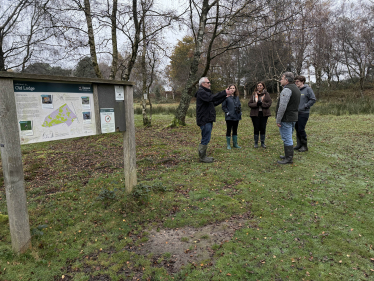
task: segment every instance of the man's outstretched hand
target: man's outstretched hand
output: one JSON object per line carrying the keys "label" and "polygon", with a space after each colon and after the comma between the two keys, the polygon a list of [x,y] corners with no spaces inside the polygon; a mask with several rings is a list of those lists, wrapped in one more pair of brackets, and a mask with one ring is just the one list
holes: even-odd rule
{"label": "man's outstretched hand", "polygon": [[232,89],[230,90],[228,87],[226,90],[227,97],[232,96],[235,91],[236,90]]}

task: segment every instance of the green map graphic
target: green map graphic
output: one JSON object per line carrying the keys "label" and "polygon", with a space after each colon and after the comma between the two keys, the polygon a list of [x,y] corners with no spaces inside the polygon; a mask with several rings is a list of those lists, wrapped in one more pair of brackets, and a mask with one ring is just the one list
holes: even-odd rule
{"label": "green map graphic", "polygon": [[41,125],[44,127],[50,127],[66,123],[69,127],[77,117],[68,106],[67,104],[64,104],[46,117],[43,124]]}

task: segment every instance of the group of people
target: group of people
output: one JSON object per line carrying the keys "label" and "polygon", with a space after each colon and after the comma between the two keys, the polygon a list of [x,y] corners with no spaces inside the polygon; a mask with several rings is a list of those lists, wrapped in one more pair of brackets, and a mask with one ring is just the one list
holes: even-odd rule
{"label": "group of people", "polygon": [[[308,152],[307,137],[305,130],[306,124],[309,118],[310,107],[317,101],[312,89],[304,83],[306,80],[304,76],[296,76],[291,72],[285,72],[281,77],[280,84],[284,87],[280,94],[276,108],[276,121],[284,146],[284,155],[279,156],[282,159],[276,162],[280,164],[289,164],[293,163],[294,150],[301,152]],[[196,99],[196,116],[197,124],[201,130],[201,141],[198,148],[200,162],[211,163],[215,160],[211,157],[207,157],[207,147],[210,141],[213,124],[216,120],[216,115],[215,106],[222,104],[222,110],[225,112],[227,149],[231,149],[231,139],[234,148],[241,148],[238,143],[238,136],[237,132],[239,123],[242,115],[241,106],[238,89],[235,85],[229,85],[227,89],[214,95],[211,93],[211,83],[207,77],[202,77],[199,82],[199,88],[195,95]],[[263,82],[258,82],[256,87],[247,105],[251,108],[250,115],[254,130],[254,148],[258,148],[259,139],[262,148],[266,148],[265,142],[268,117],[271,116],[270,108],[272,104],[272,100]],[[293,145],[292,135],[294,128],[296,131],[297,143],[295,147]]]}

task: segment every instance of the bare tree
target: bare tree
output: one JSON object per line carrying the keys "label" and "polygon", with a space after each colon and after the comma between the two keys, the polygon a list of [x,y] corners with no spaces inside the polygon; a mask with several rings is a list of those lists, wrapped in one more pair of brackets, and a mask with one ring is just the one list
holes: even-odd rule
{"label": "bare tree", "polygon": [[294,25],[290,31],[291,33],[291,42],[294,55],[294,69],[297,75],[301,74],[304,64],[307,58],[307,49],[312,43],[314,39],[314,34],[313,29],[315,28],[316,24],[314,20],[315,18],[315,12],[314,7],[318,4],[319,0],[308,0],[304,1],[297,2],[295,7],[298,11],[298,13],[295,17]]}
{"label": "bare tree", "polygon": [[3,1],[0,12],[0,71],[19,67],[23,70],[30,59],[35,53],[40,52],[42,48],[45,49],[45,42],[50,39],[52,35],[49,31],[48,26],[48,22],[45,18],[45,11],[50,1],[48,0],[37,1],[25,0],[18,0],[14,1]]}
{"label": "bare tree", "polygon": [[365,10],[361,5],[355,6],[352,5],[350,10],[354,9],[354,14],[344,14],[340,17],[338,25],[338,37],[341,41],[341,45],[340,49],[343,55],[343,61],[352,80],[357,76],[359,80],[360,90],[361,96],[363,96],[364,85],[368,71],[373,64],[374,60],[374,43],[372,39],[374,35],[373,26],[373,21],[370,21],[370,16],[369,12],[366,16],[358,18],[355,15],[356,13],[365,14]]}
{"label": "bare tree", "polygon": [[[127,82],[130,78],[131,72],[135,64],[138,53],[139,46],[142,42],[142,41],[154,36],[162,31],[167,27],[171,26],[172,23],[179,18],[173,11],[158,11],[154,6],[154,0],[141,0],[140,2],[132,0],[131,14],[130,18],[128,12],[129,12],[128,7],[120,12],[118,16],[122,19],[118,25],[118,28],[130,43],[131,50],[124,74],[122,78]],[[148,26],[146,36],[141,37],[142,27],[147,19],[147,18],[152,19],[153,24]]]}
{"label": "bare tree", "polygon": [[118,0],[113,0],[113,3],[112,12],[110,16],[111,26],[112,49],[112,63],[111,70],[109,78],[113,80],[115,79],[118,68],[118,56],[117,35],[117,18],[118,4]]}
{"label": "bare tree", "polygon": [[[251,45],[255,42],[262,40],[266,30],[270,29],[291,16],[286,12],[274,19],[269,19],[268,14],[270,10],[273,10],[274,5],[279,6],[282,1],[260,0],[243,0],[239,1],[231,0],[220,1],[216,0],[203,0],[200,2],[193,0],[189,0],[190,12],[190,22],[189,26],[194,38],[195,48],[186,85],[184,90],[172,124],[174,126],[181,125],[185,125],[185,117],[192,97],[195,91],[199,78],[206,75],[209,71],[212,60],[228,51]],[[214,46],[215,40],[220,37],[227,38],[227,44]],[[198,75],[198,66],[202,59],[204,54],[204,60],[205,66],[202,73]],[[206,44],[207,48],[203,50],[204,40],[208,40]],[[195,19],[198,19],[195,24]]]}
{"label": "bare tree", "polygon": [[93,16],[91,12],[91,9],[90,0],[84,0],[83,5],[83,7],[80,2],[81,1],[76,0],[74,0],[79,8],[83,10],[85,15],[87,26],[88,41],[89,45],[91,58],[92,62],[96,75],[98,78],[102,78],[102,77],[98,64],[97,56],[96,51],[96,46],[95,41],[94,30],[92,22],[92,18]]}

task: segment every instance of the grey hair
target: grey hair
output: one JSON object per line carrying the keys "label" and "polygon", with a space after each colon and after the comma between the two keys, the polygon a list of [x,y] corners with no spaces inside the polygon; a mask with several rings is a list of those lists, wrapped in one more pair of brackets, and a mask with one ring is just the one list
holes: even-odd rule
{"label": "grey hair", "polygon": [[291,72],[284,72],[282,76],[284,76],[285,80],[286,80],[290,83],[293,83],[294,81],[294,74]]}
{"label": "grey hair", "polygon": [[201,86],[202,83],[206,81],[204,80],[208,80],[208,77],[204,77],[200,78],[199,82],[199,86]]}

